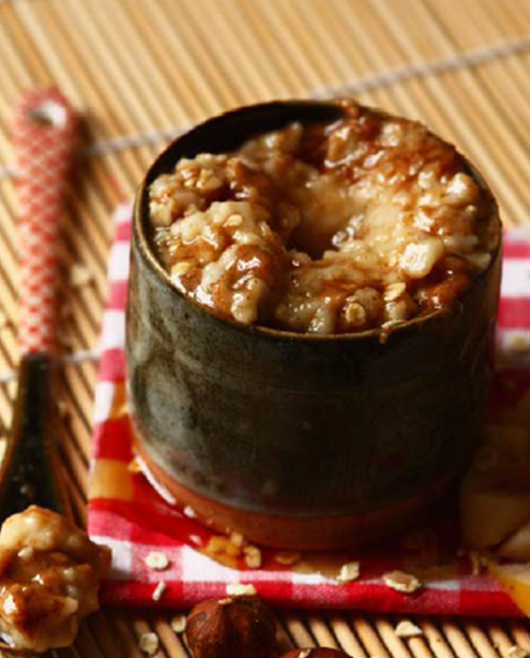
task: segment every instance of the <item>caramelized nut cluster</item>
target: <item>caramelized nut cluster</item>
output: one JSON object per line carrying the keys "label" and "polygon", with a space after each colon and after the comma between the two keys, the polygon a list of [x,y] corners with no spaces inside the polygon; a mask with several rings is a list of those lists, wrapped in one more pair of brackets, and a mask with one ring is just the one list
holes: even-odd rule
{"label": "caramelized nut cluster", "polygon": [[36,506],[32,506],[23,512],[10,517],[4,522],[0,534],[0,635],[3,641],[17,649],[35,652],[44,652],[51,648],[65,647],[71,645],[77,633],[80,620],[98,608],[98,587],[110,564],[110,549],[94,544],[85,533],[64,517],[51,511]]}
{"label": "caramelized nut cluster", "polygon": [[205,153],[178,162],[174,172],[160,176],[150,185],[150,210],[156,253],[179,290],[217,315],[246,324],[257,324],[289,331],[328,334],[392,327],[420,315],[449,308],[477,274],[488,266],[499,239],[495,202],[455,148],[429,132],[423,125],[362,107],[351,100],[340,101],[345,117],[332,124],[294,124],[246,142],[237,152],[215,155]]}

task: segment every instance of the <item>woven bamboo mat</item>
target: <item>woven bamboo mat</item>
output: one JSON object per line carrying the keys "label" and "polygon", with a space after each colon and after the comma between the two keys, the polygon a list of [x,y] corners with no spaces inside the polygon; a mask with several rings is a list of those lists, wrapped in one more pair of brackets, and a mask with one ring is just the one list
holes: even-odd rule
{"label": "woven bamboo mat", "polygon": [[[197,120],[232,106],[278,97],[355,93],[361,101],[424,120],[443,136],[456,142],[481,168],[498,194],[506,225],[530,223],[530,102],[530,0],[0,0],[0,367],[0,426],[9,427],[16,382],[17,346],[17,273],[16,200],[9,131],[12,104],[23,87],[56,83],[85,116],[85,140],[78,153],[78,178],[69,195],[69,215],[64,236],[63,316],[59,334],[63,352],[60,399],[62,415],[61,457],[78,521],[84,523],[93,391],[96,376],[98,327],[105,295],[106,255],[113,231],[108,216],[119,201],[131,198],[145,168],[170,137]],[[395,635],[396,617],[368,617],[358,613],[278,612],[285,647],[322,645],[342,648],[357,658],[477,658],[505,657],[514,642],[530,651],[530,623],[523,621],[458,620],[425,618],[418,620],[425,636],[405,641]],[[153,629],[161,639],[160,654],[175,658],[188,655],[182,640],[169,628],[170,613],[106,609],[86,624],[74,649],[60,653],[73,658],[118,658],[141,655],[136,641],[140,633]]]}

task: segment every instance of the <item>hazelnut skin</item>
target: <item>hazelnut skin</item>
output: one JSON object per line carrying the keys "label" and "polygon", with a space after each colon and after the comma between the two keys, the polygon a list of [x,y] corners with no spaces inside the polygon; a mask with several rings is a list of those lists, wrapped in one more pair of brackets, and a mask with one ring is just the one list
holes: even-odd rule
{"label": "hazelnut skin", "polygon": [[328,649],[317,648],[313,649],[294,649],[280,658],[350,658],[347,653],[344,653],[335,649]]}
{"label": "hazelnut skin", "polygon": [[256,596],[239,596],[224,599],[203,601],[193,608],[188,618],[185,632],[188,645],[195,658],[273,658],[277,657],[276,623],[274,615],[268,606]]}

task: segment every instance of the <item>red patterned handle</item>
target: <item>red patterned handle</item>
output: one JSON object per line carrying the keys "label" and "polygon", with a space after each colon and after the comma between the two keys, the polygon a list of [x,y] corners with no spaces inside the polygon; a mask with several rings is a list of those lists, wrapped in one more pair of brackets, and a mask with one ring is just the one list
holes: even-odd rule
{"label": "red patterned handle", "polygon": [[58,240],[59,222],[63,209],[64,194],[68,168],[74,140],[75,126],[74,114],[69,104],[56,89],[31,90],[24,94],[16,108],[13,136],[18,162],[19,176],[18,180],[20,213],[20,304],[19,340],[22,353],[53,351],[54,322],[58,263]]}

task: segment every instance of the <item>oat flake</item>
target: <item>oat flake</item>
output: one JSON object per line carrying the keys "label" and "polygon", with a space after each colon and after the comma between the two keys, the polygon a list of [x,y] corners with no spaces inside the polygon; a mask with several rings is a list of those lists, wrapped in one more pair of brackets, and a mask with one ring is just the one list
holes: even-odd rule
{"label": "oat flake", "polygon": [[518,645],[513,645],[508,649],[507,653],[507,657],[510,658],[527,658],[528,654],[528,652],[522,647]]}
{"label": "oat flake", "polygon": [[152,600],[157,601],[159,601],[164,593],[167,587],[166,583],[162,581],[160,581],[153,592],[152,596]]}
{"label": "oat flake", "polygon": [[141,650],[149,655],[154,655],[157,651],[159,647],[159,641],[158,636],[154,633],[143,633],[139,639],[139,647]]}
{"label": "oat flake", "polygon": [[165,553],[158,551],[151,551],[146,557],[144,561],[146,565],[150,568],[158,571],[163,570],[167,568],[169,564],[169,560]]}
{"label": "oat flake", "polygon": [[342,583],[346,583],[351,582],[355,580],[359,577],[360,573],[360,562],[351,562],[343,565],[337,577],[337,580]]}
{"label": "oat flake", "polygon": [[178,614],[173,617],[170,622],[171,627],[174,632],[178,634],[182,633],[185,631],[187,623],[187,617],[183,614]]}
{"label": "oat flake", "polygon": [[423,635],[423,630],[409,620],[405,620],[398,623],[395,630],[397,636],[401,638],[409,638],[418,637]]}
{"label": "oat flake", "polygon": [[228,596],[253,596],[257,595],[257,590],[253,584],[235,583],[229,583],[226,587],[226,592]]}
{"label": "oat flake", "polygon": [[418,578],[411,574],[406,573],[402,571],[396,570],[394,571],[383,574],[382,579],[387,586],[397,591],[404,593],[412,593],[419,589],[422,585]]}

